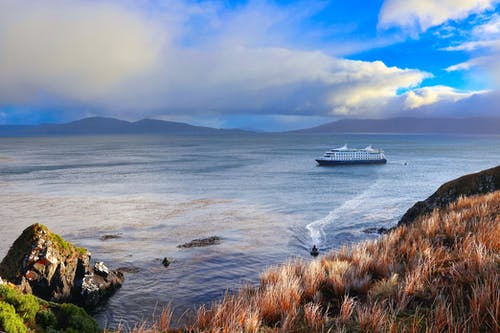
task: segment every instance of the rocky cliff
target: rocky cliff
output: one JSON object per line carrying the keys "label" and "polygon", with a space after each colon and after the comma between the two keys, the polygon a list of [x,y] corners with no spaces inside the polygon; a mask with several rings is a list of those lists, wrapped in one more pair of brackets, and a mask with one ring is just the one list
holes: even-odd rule
{"label": "rocky cliff", "polygon": [[455,201],[462,196],[466,197],[476,195],[484,194],[500,190],[500,165],[477,173],[466,175],[446,183],[439,187],[438,190],[425,200],[415,203],[403,216],[398,223],[398,226],[411,224],[417,217],[430,213],[436,208],[447,207],[450,203]]}
{"label": "rocky cliff", "polygon": [[89,308],[95,306],[113,293],[123,282],[123,274],[117,271],[109,271],[103,263],[97,263],[93,268],[90,263],[90,253],[85,249],[77,247],[66,241],[58,235],[51,232],[44,226],[40,224],[34,224],[24,230],[20,237],[14,242],[6,256],[0,264],[0,276],[14,284],[20,286],[21,290],[49,301],[74,303]]}

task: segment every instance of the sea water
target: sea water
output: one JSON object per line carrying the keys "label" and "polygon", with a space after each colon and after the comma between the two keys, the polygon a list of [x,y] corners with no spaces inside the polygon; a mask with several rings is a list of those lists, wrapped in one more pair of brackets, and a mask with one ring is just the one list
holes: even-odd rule
{"label": "sea water", "polygon": [[[95,311],[94,315],[103,327],[130,326],[139,321],[151,319],[151,315],[170,303],[174,307],[175,321],[186,322],[197,306],[210,303],[244,284],[257,285],[261,272],[290,258],[310,260],[309,249],[315,243],[323,253],[346,244],[379,236],[362,232],[368,228],[393,226],[409,207],[433,193],[441,184],[456,177],[500,164],[500,136],[380,135],[245,134],[213,136],[113,136],[0,138],[0,256],[4,257],[10,245],[24,228],[35,222],[46,224],[53,231],[92,252],[93,258],[104,261],[109,267],[125,269],[126,283],[110,300]],[[360,148],[370,145],[384,150],[389,163],[383,165],[320,167],[313,160],[327,150],[345,144]],[[201,248],[181,249],[176,246],[196,238],[221,236],[222,244]],[[167,269],[161,264],[165,256],[173,262]],[[104,235],[114,235],[118,238],[100,240]]]}

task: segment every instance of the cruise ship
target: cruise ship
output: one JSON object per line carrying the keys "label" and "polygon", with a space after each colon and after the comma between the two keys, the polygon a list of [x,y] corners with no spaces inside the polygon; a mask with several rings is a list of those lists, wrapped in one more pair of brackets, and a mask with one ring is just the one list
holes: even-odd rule
{"label": "cruise ship", "polygon": [[344,165],[357,164],[383,164],[387,162],[383,151],[379,149],[374,149],[371,145],[363,149],[356,149],[348,148],[346,144],[342,147],[332,149],[324,153],[324,155],[316,160],[317,163],[322,166]]}

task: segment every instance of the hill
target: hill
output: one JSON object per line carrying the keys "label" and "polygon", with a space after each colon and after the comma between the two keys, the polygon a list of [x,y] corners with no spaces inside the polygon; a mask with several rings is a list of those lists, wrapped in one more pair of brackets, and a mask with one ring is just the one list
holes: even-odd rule
{"label": "hill", "polygon": [[478,118],[400,118],[378,119],[344,119],[332,122],[315,127],[297,131],[301,133],[428,133],[483,134],[500,134],[500,118]]}
{"label": "hill", "polygon": [[91,117],[63,124],[25,125],[4,125],[0,126],[0,136],[46,136],[69,135],[111,135],[121,134],[125,135],[130,134],[159,134],[192,135],[215,134],[233,134],[244,133],[245,131],[234,129],[218,129],[206,127],[189,125],[185,123],[159,120],[149,119],[145,119],[134,122],[130,122],[111,118],[95,117]]}
{"label": "hill", "polygon": [[423,201],[419,201],[406,212],[400,220],[398,225],[410,224],[420,216],[431,213],[436,208],[440,208],[445,207],[462,196],[471,196],[483,194],[500,190],[500,165],[477,173],[466,175],[446,183],[439,187],[437,191]]}

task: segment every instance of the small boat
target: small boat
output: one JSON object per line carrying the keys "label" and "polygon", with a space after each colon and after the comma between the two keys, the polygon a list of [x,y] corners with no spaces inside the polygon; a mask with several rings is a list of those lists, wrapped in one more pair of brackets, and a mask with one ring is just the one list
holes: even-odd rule
{"label": "small boat", "polygon": [[319,251],[317,247],[314,245],[311,250],[310,252],[311,256],[317,256],[319,255]]}
{"label": "small boat", "polygon": [[373,146],[369,146],[363,149],[357,149],[349,148],[345,145],[339,148],[335,148],[325,152],[323,156],[316,159],[316,162],[321,166],[349,165],[354,164],[383,164],[387,162],[383,150],[371,148]]}

